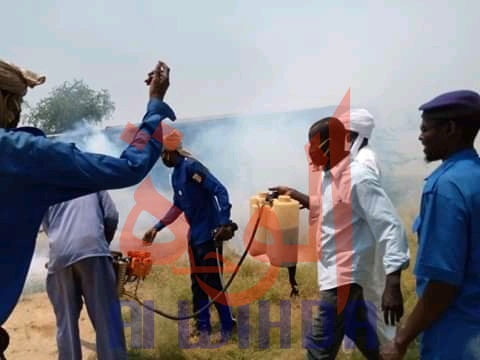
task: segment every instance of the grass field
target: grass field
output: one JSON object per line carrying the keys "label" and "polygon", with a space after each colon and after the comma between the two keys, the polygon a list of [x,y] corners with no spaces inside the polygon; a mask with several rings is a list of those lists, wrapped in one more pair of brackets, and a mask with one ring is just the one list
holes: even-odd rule
{"label": "grass field", "polygon": [[[139,306],[123,307],[124,320],[132,325],[130,329],[126,327],[127,342],[131,348],[129,358],[134,359],[281,359],[290,360],[303,359],[305,351],[302,345],[302,323],[309,305],[308,300],[318,300],[318,289],[316,279],[316,264],[298,264],[297,278],[300,288],[300,298],[289,299],[290,289],[287,270],[281,268],[273,285],[263,296],[242,307],[234,307],[234,311],[239,323],[239,329],[226,344],[215,344],[215,331],[218,332],[218,319],[216,311],[213,307],[211,313],[214,330],[212,345],[202,348],[196,347],[194,343],[188,345],[188,336],[184,339],[188,346],[179,341],[179,328],[186,329],[189,321],[177,322],[155,315],[147,311],[142,312]],[[173,315],[178,314],[178,301],[191,301],[190,280],[189,275],[172,274],[172,266],[157,266],[138,291],[140,298],[154,301],[154,306]],[[267,273],[269,265],[248,257],[228,291],[234,294],[250,288],[259,282]],[[416,249],[414,237],[409,233],[409,237],[412,265],[402,276],[402,284],[407,315],[416,301],[414,287],[415,282],[412,272]],[[338,359],[360,359],[364,358],[356,351],[347,353],[340,351]],[[153,345],[153,349],[141,349],[142,314],[146,318],[143,328],[147,329],[143,337],[148,345]],[[419,359],[417,345],[413,344],[409,350],[406,359]],[[402,216],[409,231],[413,214],[407,211]],[[274,327],[268,328],[268,321],[282,323],[284,328]],[[188,267],[188,261],[183,257],[174,265]],[[227,258],[234,263],[238,262],[238,257],[227,253]],[[154,331],[149,330],[153,321]],[[227,280],[231,274],[226,274]]]}

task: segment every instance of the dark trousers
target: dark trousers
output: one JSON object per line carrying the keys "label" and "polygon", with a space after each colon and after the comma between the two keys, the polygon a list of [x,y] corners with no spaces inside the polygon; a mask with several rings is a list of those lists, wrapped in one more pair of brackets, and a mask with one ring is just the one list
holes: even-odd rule
{"label": "dark trousers", "polygon": [[0,360],[2,360],[6,359],[4,353],[7,348],[8,348],[9,342],[9,336],[6,330],[2,327],[0,327]]}
{"label": "dark trousers", "polygon": [[[191,270],[191,286],[193,298],[193,310],[196,312],[207,304],[209,300],[217,295],[217,291],[222,290],[222,284],[216,258],[216,250],[213,241],[209,241],[202,244],[189,247],[189,255]],[[233,327],[233,317],[224,292],[216,299],[215,306],[219,314],[221,325],[222,332],[231,332]],[[208,307],[196,317],[197,329],[211,331],[210,315]],[[221,247],[218,249],[221,257],[223,252]],[[220,260],[221,270],[222,272],[223,264]],[[208,290],[207,286],[212,288],[215,290]]]}
{"label": "dark trousers", "polygon": [[379,359],[379,343],[376,331],[376,317],[375,308],[365,302],[362,287],[356,284],[352,284],[343,286],[343,288],[350,286],[347,303],[341,313],[337,315],[338,288],[320,292],[321,299],[319,310],[313,321],[313,326],[306,340],[306,360],[315,359],[326,360],[335,359],[345,334],[354,341],[357,347],[367,359]]}

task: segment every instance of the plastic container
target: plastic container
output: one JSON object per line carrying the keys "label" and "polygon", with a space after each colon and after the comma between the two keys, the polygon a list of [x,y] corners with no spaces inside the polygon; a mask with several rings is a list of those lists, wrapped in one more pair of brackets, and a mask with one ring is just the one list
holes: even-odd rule
{"label": "plastic container", "polygon": [[[249,255],[254,256],[265,255],[267,252],[267,233],[268,231],[265,226],[267,225],[267,219],[269,212],[266,207],[262,212],[262,217],[258,226],[251,248],[250,246]],[[258,215],[258,211],[263,204],[265,204],[267,193],[261,192],[251,197],[250,198],[250,209],[249,214],[251,220],[254,216],[254,221],[256,221]],[[267,204],[266,206],[270,208]]]}
{"label": "plastic container", "polygon": [[278,267],[290,267],[296,265],[298,260],[299,230],[299,215],[300,213],[299,202],[286,195],[282,195],[273,200],[272,210],[267,219],[268,225],[267,236],[267,254],[270,260],[271,265]]}

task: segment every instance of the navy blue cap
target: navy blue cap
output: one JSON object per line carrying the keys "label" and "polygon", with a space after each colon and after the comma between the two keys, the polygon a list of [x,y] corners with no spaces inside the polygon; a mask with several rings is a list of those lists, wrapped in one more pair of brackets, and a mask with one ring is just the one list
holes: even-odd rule
{"label": "navy blue cap", "polygon": [[468,90],[459,90],[445,93],[438,96],[426,103],[420,106],[419,110],[427,112],[435,110],[448,109],[455,109],[462,110],[474,113],[480,113],[480,95],[474,91]]}

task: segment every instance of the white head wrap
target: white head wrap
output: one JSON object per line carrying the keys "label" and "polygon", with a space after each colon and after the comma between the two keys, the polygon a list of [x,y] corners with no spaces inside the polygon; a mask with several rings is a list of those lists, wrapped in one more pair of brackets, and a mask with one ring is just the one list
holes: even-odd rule
{"label": "white head wrap", "polygon": [[358,133],[358,136],[355,140],[350,150],[353,160],[357,154],[364,139],[369,139],[371,136],[375,125],[373,116],[368,110],[361,108],[353,109],[342,114],[339,119],[344,125],[346,129]]}

